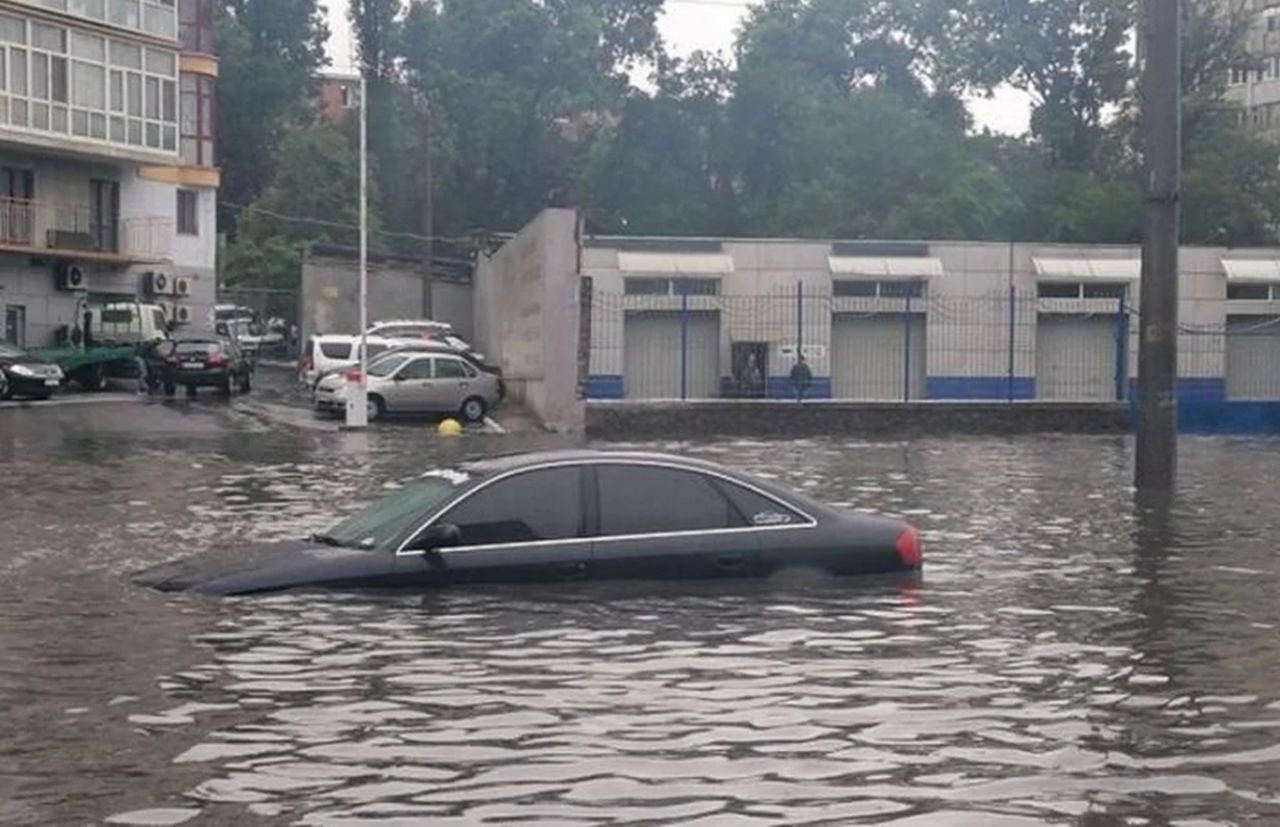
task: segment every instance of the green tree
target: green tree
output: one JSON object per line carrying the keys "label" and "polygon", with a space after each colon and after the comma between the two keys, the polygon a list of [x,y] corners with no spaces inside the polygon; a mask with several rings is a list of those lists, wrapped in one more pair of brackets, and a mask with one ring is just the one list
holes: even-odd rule
{"label": "green tree", "polygon": [[[239,205],[248,204],[273,177],[277,145],[286,129],[309,116],[310,95],[317,70],[325,64],[324,44],[329,34],[321,10],[314,0],[224,0],[219,7],[216,46],[221,59],[216,112],[219,162],[223,170],[221,201]],[[234,233],[236,226],[234,209],[223,209],[219,226]]]}

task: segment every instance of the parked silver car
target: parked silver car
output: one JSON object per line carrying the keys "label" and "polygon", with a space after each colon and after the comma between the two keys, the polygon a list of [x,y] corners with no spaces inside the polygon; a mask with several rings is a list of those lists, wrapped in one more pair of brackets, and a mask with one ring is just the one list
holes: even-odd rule
{"label": "parked silver car", "polygon": [[[478,370],[466,360],[452,354],[406,352],[385,355],[368,366],[368,419],[374,421],[388,413],[457,413],[466,422],[480,422],[500,399],[500,378]],[[326,375],[317,384],[313,398],[316,411],[335,413],[345,412],[348,389],[359,381],[358,367],[349,371]]]}

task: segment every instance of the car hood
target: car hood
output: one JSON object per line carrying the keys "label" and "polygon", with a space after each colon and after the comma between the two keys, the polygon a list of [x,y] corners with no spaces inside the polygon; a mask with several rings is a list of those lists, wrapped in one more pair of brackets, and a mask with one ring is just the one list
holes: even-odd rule
{"label": "car hood", "polygon": [[208,553],[159,565],[136,574],[134,579],[137,584],[168,592],[187,592],[211,595],[241,595],[310,587],[351,586],[384,578],[394,571],[395,555],[383,552],[336,548],[307,541],[262,544]]}

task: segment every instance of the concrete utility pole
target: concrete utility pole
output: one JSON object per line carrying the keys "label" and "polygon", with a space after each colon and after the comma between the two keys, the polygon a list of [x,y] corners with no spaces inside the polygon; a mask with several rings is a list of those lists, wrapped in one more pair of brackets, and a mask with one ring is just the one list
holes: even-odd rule
{"label": "concrete utility pole", "polygon": [[1178,294],[1181,165],[1181,82],[1180,3],[1175,0],[1144,0],[1142,106],[1146,168],[1146,197],[1143,226],[1143,249],[1140,305],[1139,402],[1137,438],[1136,486],[1150,490],[1173,490],[1177,467],[1177,407],[1175,391],[1177,375]]}
{"label": "concrete utility pole", "polygon": [[424,126],[425,138],[425,174],[426,180],[424,214],[425,233],[426,237],[425,248],[426,281],[423,286],[422,309],[422,318],[428,319],[433,317],[432,286],[434,251],[434,219],[433,174],[432,119],[430,99],[426,98],[424,105],[425,122]]}
{"label": "concrete utility pole", "polygon": [[359,207],[360,215],[359,242],[359,314],[360,322],[359,357],[359,380],[348,389],[346,412],[346,428],[361,429],[368,426],[367,359],[368,297],[368,98],[367,68],[361,74],[360,93],[361,98],[359,131],[360,139]]}

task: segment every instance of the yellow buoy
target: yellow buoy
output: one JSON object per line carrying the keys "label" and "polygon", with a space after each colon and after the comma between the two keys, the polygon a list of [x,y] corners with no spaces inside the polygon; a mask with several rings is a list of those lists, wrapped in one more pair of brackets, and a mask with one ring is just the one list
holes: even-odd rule
{"label": "yellow buoy", "polygon": [[454,419],[450,418],[440,422],[437,429],[438,435],[447,437],[458,436],[462,434],[463,430],[461,423]]}

